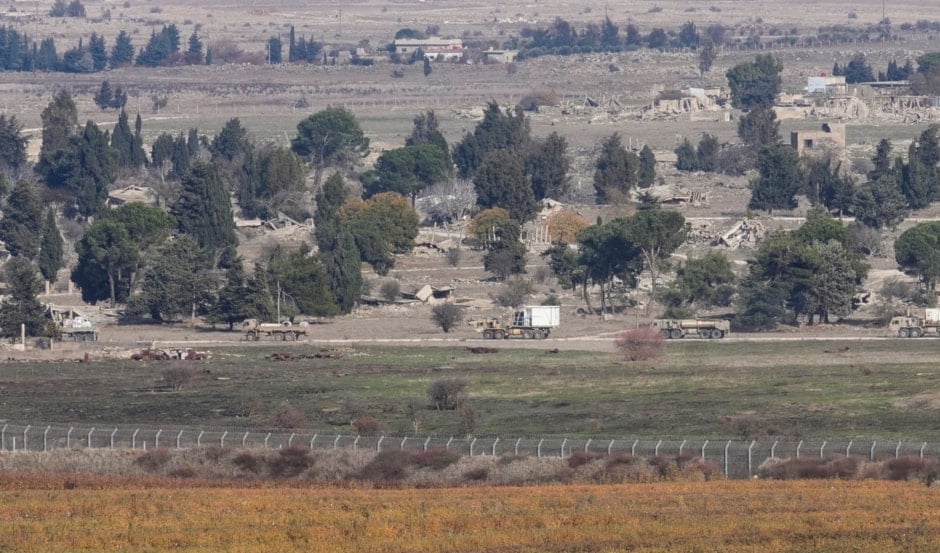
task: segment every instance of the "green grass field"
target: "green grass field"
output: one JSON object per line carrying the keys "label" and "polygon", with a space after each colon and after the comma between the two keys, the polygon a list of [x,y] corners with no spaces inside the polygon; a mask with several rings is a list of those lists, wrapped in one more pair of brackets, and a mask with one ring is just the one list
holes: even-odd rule
{"label": "green grass field", "polygon": [[[440,378],[459,377],[468,380],[468,404],[479,413],[476,435],[528,436],[532,435],[674,437],[887,437],[932,436],[940,427],[940,366],[936,363],[937,341],[896,342],[670,343],[665,357],[649,363],[631,365],[612,355],[592,352],[504,349],[492,354],[474,354],[463,348],[349,348],[340,359],[310,359],[276,362],[265,359],[271,349],[242,347],[219,351],[205,362],[138,362],[127,360],[85,363],[8,363],[0,365],[0,420],[25,423],[128,424],[172,424],[261,429],[270,426],[269,416],[286,402],[304,413],[306,429],[348,430],[353,419],[370,416],[387,433],[414,433],[407,406],[413,397],[429,404],[421,413],[421,433],[453,435],[459,422],[456,412],[430,409],[427,386]],[[178,390],[169,384],[170,371],[181,366],[189,367]]]}

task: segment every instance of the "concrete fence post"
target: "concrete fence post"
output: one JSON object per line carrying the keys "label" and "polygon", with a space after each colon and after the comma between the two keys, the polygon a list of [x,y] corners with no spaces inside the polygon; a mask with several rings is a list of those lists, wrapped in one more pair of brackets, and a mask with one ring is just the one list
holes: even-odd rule
{"label": "concrete fence post", "polygon": [[95,430],[95,427],[92,427],[89,431],[87,435],[87,446],[88,448],[92,448],[92,436]]}
{"label": "concrete fence post", "polygon": [[292,447],[292,442],[295,436],[294,432],[293,434],[292,432],[289,437],[288,443],[288,447]]}
{"label": "concrete fence post", "polygon": [[492,456],[495,457],[496,455],[497,445],[501,439],[497,436],[493,443],[492,448]]}
{"label": "concrete fence post", "polygon": [[31,426],[32,425],[27,425],[23,432],[23,441],[22,448],[24,451],[28,450],[28,443],[27,439],[28,431],[30,430]]}
{"label": "concrete fence post", "polygon": [[185,431],[181,429],[178,433],[176,439],[176,447],[177,449],[181,449],[181,438],[184,432]]}
{"label": "concrete fence post", "polygon": [[541,439],[538,444],[537,447],[537,457],[540,458],[541,458],[541,450],[544,439]]}
{"label": "concrete fence post", "polygon": [[221,436],[220,439],[220,447],[223,448],[224,448],[224,441],[228,433],[228,431],[224,431]]}
{"label": "concrete fence post", "polygon": [[245,447],[249,433],[250,432],[245,432],[242,439],[242,447]]}
{"label": "concrete fence post", "polygon": [[109,439],[110,445],[110,449],[114,449],[114,439],[116,434],[118,430],[119,429],[115,428],[110,435],[110,441]]}
{"label": "concrete fence post", "polygon": [[850,440],[846,448],[846,454],[845,452],[846,457],[850,456],[850,454],[851,448],[853,444],[853,440]]}
{"label": "concrete fence post", "polygon": [[0,451],[5,450],[6,448],[5,436],[7,428],[8,428],[8,424],[4,424],[4,425],[0,431]]}
{"label": "concrete fence post", "polygon": [[592,439],[589,438],[586,442],[584,448],[584,452],[587,453],[589,449]]}
{"label": "concrete fence post", "polygon": [[159,448],[159,440],[160,436],[162,433],[162,429],[158,429],[158,430],[155,436],[154,443],[154,448]]}
{"label": "concrete fence post", "polygon": [[[377,442],[377,447],[376,451],[381,453],[381,445],[385,438],[384,434],[383,436],[381,436]],[[360,436],[357,435],[356,439],[354,442],[354,449],[356,449]]]}
{"label": "concrete fence post", "polygon": [[423,447],[424,451],[426,451],[428,450],[428,446],[431,439],[431,438],[432,437],[428,436],[425,441]]}
{"label": "concrete fence post", "polygon": [[729,449],[732,442],[729,440],[726,444],[724,451],[724,468],[725,476],[728,477],[729,475]]}
{"label": "concrete fence post", "polygon": [[[51,426],[47,426],[43,434],[43,452],[47,451],[48,447],[48,434],[51,428]],[[111,447],[113,450],[113,433],[112,436],[112,442]]]}
{"label": "concrete fence post", "polygon": [[[139,431],[139,427],[137,430],[136,428],[132,435],[132,449],[136,449],[136,437]],[[70,427],[69,431],[69,435],[70,435],[72,430]],[[69,438],[67,436],[67,445],[68,443]]]}
{"label": "concrete fence post", "polygon": [[404,451],[404,447],[407,440],[408,439],[406,435],[405,437],[403,437],[400,443],[400,450]]}
{"label": "concrete fence post", "polygon": [[562,443],[560,450],[560,457],[564,458],[565,456],[565,447],[567,443],[568,439],[566,438],[565,438]]}
{"label": "concrete fence post", "polygon": [[800,451],[802,446],[804,442],[801,440],[798,444],[796,450],[796,459],[799,459],[800,457]]}
{"label": "concrete fence post", "polygon": [[686,445],[687,441],[688,440],[683,440],[680,445],[679,447],[678,456],[681,457],[683,452],[684,446]]}
{"label": "concrete fence post", "polygon": [[897,458],[899,457],[899,453],[902,443],[903,442],[899,441],[896,447],[895,452],[895,458]]}
{"label": "concrete fence post", "polygon": [[706,456],[706,448],[709,442],[710,441],[706,439],[702,446],[701,451],[701,460],[705,462]]}
{"label": "concrete fence post", "polygon": [[752,475],[752,466],[753,462],[752,457],[752,450],[756,443],[756,440],[753,440],[748,448],[748,477],[750,478]]}
{"label": "concrete fence post", "polygon": [[875,458],[875,453],[876,441],[873,441],[870,451],[870,461],[874,462]]}
{"label": "concrete fence post", "polygon": [[314,444],[318,436],[318,435],[316,432],[312,437],[310,441],[309,449],[312,451],[314,448]]}
{"label": "concrete fence post", "polygon": [[519,448],[519,446],[521,442],[521,438],[518,438],[515,444],[514,451],[514,455],[517,456],[518,456]]}
{"label": "concrete fence post", "polygon": [[822,446],[821,444],[819,455],[819,456],[821,460],[824,456],[824,449],[827,444],[827,441],[823,441]]}

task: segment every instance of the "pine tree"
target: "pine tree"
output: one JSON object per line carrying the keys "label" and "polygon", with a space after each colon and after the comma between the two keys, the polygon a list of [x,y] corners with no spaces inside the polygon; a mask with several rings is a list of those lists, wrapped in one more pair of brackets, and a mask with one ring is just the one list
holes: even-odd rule
{"label": "pine tree", "polygon": [[627,151],[622,145],[619,134],[615,133],[604,141],[601,147],[601,152],[595,165],[594,184],[598,203],[620,202],[627,198],[631,189],[637,184],[639,164],[639,159],[637,155]]}
{"label": "pine tree", "polygon": [[9,252],[14,256],[21,256],[32,261],[38,255],[43,233],[42,210],[42,203],[38,191],[32,184],[25,180],[19,180],[10,193],[3,210],[3,216],[0,220],[0,240],[4,241]]}
{"label": "pine tree", "polygon": [[42,232],[42,240],[39,255],[38,263],[40,272],[45,280],[51,283],[55,283],[58,271],[64,266],[63,258],[64,250],[63,239],[56,222],[55,210],[51,208],[47,209]]}
{"label": "pine tree", "polygon": [[93,98],[95,104],[101,109],[107,109],[111,107],[114,101],[114,95],[111,87],[109,81],[105,80],[101,84],[100,88]]}
{"label": "pine tree", "polygon": [[0,305],[0,335],[11,338],[19,337],[21,333],[21,325],[25,325],[25,332],[27,336],[50,336],[51,328],[48,321],[44,315],[44,308],[37,298],[41,284],[34,265],[27,259],[21,256],[15,256],[9,260],[4,268],[4,279],[8,286],[7,295]]}
{"label": "pine tree", "polygon": [[130,37],[123,29],[116,38],[111,51],[110,62],[111,67],[114,68],[133,62],[134,50]]}
{"label": "pine tree", "polygon": [[90,36],[88,49],[93,60],[93,70],[96,72],[104,70],[107,66],[108,62],[108,55],[105,40],[103,36],[98,36],[95,32]]}
{"label": "pine tree", "polygon": [[210,253],[214,260],[216,253],[227,247],[236,245],[237,241],[229,193],[227,188],[215,166],[206,162],[196,162],[182,180],[182,188],[179,199],[171,208],[171,213],[178,219],[180,232],[193,236],[199,246]]}
{"label": "pine tree", "polygon": [[146,154],[143,147],[142,130],[142,120],[139,112],[135,121],[135,128],[131,152],[131,162],[133,167],[139,167],[147,163]]}
{"label": "pine tree", "polygon": [[129,126],[127,114],[123,109],[119,115],[119,119],[111,135],[111,147],[115,153],[115,161],[119,167],[134,167],[134,158],[133,149],[135,145],[134,141],[134,137]]}
{"label": "pine tree", "polygon": [[639,155],[638,186],[641,188],[649,188],[654,182],[656,174],[656,160],[654,154],[647,144],[644,146]]}

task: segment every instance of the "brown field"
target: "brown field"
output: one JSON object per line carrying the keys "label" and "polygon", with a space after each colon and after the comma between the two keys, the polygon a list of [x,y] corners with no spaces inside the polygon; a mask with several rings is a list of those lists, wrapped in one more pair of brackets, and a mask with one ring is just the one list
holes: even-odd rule
{"label": "brown field", "polygon": [[128,482],[77,478],[34,481],[0,475],[0,548],[6,551],[232,551],[429,552],[452,551],[501,552],[625,551],[658,552],[720,551],[730,553],[781,551],[842,552],[846,551],[937,552],[938,516],[936,490],[912,483],[854,482],[765,482],[673,483],[656,485],[471,488],[416,490],[377,490],[306,487],[204,487],[198,483],[179,486],[160,481]]}

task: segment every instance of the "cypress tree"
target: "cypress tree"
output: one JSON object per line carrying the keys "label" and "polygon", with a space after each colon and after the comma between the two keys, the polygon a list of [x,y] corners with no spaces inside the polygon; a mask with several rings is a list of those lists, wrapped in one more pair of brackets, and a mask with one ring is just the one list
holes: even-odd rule
{"label": "cypress tree", "polygon": [[170,209],[179,223],[179,232],[193,236],[201,248],[209,251],[214,259],[217,251],[237,244],[230,197],[227,188],[215,166],[206,162],[196,162],[182,180],[182,188],[180,196]]}
{"label": "cypress tree", "polygon": [[40,291],[40,282],[34,265],[27,259],[21,256],[17,256],[10,259],[4,268],[5,281],[8,286],[8,295],[0,304],[0,335],[7,337],[19,337],[21,330],[21,325],[25,325],[26,335],[31,336],[50,336],[50,326],[44,314],[44,308],[37,298]]}
{"label": "cypress tree", "polygon": [[25,180],[19,180],[10,193],[3,211],[3,216],[0,220],[0,239],[5,242],[7,248],[13,256],[21,256],[31,260],[36,258],[42,239],[42,202],[38,192],[32,184]]}
{"label": "cypress tree", "polygon": [[38,263],[40,272],[45,280],[51,283],[55,283],[58,271],[64,266],[63,259],[63,240],[56,222],[55,210],[51,208],[46,210],[46,215],[43,227],[42,241],[39,253]]}

